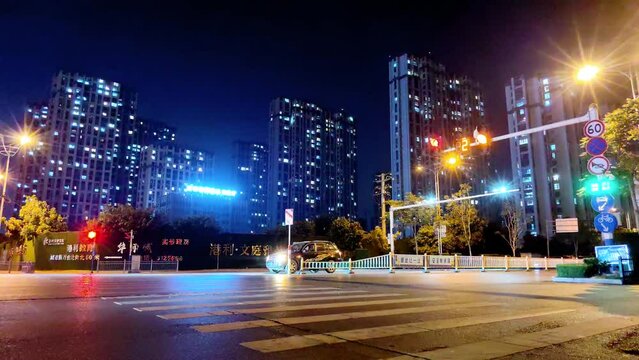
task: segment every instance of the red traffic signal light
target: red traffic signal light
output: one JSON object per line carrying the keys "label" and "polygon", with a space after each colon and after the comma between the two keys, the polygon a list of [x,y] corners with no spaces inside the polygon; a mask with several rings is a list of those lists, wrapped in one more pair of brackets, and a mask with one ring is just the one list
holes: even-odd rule
{"label": "red traffic signal light", "polygon": [[89,231],[87,235],[87,236],[90,240],[94,240],[97,236],[97,233],[94,231]]}
{"label": "red traffic signal light", "polygon": [[432,136],[427,139],[428,140],[427,143],[429,147],[433,150],[437,151],[440,150],[443,144],[442,145],[442,140],[440,136]]}

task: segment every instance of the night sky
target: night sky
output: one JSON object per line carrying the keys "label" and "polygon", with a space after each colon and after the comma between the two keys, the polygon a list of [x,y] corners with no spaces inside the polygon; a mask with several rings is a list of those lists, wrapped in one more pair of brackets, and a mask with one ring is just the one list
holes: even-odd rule
{"label": "night sky", "polygon": [[[220,186],[231,186],[231,142],[237,139],[266,141],[269,101],[277,95],[305,99],[329,108],[343,108],[357,118],[359,135],[360,216],[371,217],[373,174],[389,168],[389,153],[387,63],[389,56],[404,53],[429,54],[451,71],[472,77],[482,84],[487,97],[487,119],[496,134],[507,131],[503,85],[510,76],[567,68],[553,57],[567,60],[558,49],[578,58],[577,33],[589,50],[595,44],[595,56],[601,55],[601,49],[636,18],[638,2],[622,1],[482,1],[460,2],[447,1],[383,2],[380,6],[368,2],[344,4],[330,1],[264,2],[229,1],[221,4],[177,2],[167,7],[154,2],[91,1],[89,5],[79,2],[51,2],[5,1],[0,2],[0,121],[10,125],[22,122],[24,104],[47,98],[51,76],[59,70],[78,72],[119,82],[139,92],[139,116],[164,121],[178,127],[178,141],[215,152]],[[494,161],[509,172],[508,154],[502,150]]]}

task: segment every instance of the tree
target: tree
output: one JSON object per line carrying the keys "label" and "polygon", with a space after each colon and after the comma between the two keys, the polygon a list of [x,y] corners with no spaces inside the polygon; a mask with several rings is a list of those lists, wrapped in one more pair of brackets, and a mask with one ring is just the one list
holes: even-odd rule
{"label": "tree", "polygon": [[[616,167],[620,177],[626,179],[627,188],[631,196],[634,216],[636,224],[638,222],[637,213],[636,195],[634,189],[634,180],[639,174],[639,99],[628,99],[626,103],[622,107],[607,114],[604,119],[606,128],[603,136],[609,145],[608,152],[616,161]],[[623,176],[625,172],[628,176]]]}
{"label": "tree", "polygon": [[377,256],[383,254],[388,253],[389,247],[387,242],[386,237],[381,228],[378,226],[368,233],[364,234],[361,240],[361,246],[368,250],[370,256]]}
{"label": "tree", "polygon": [[12,248],[21,247],[25,241],[34,241],[37,237],[47,233],[67,230],[67,224],[64,218],[58,214],[55,208],[51,207],[44,201],[38,200],[36,196],[28,196],[25,200],[25,204],[21,207],[17,218],[13,217],[7,219],[2,217],[2,221],[6,228],[6,235],[12,242]]}
{"label": "tree", "polygon": [[153,213],[151,209],[136,209],[129,205],[118,204],[114,206],[108,206],[98,215],[98,223],[111,233],[119,235],[132,231],[137,232],[147,228],[151,223],[153,219]]}
{"label": "tree", "polygon": [[[444,217],[447,227],[447,238],[449,238],[451,243],[458,239],[462,240],[464,245],[468,247],[469,255],[472,256],[472,245],[479,242],[482,237],[482,231],[485,225],[484,220],[479,216],[476,206],[468,199],[466,200],[455,201],[449,202],[446,206],[446,213]],[[464,197],[469,195],[472,189],[469,184],[461,184],[459,190],[452,195],[452,199]]]}
{"label": "tree", "polygon": [[[394,212],[395,219],[394,220],[401,230],[411,229],[415,242],[414,248],[418,253],[424,245],[425,238],[420,235],[420,230],[424,227],[433,227],[437,219],[436,214],[436,208],[433,206],[422,206],[418,207],[399,210]],[[388,202],[390,206],[395,207],[418,204],[423,202],[424,199],[411,193],[406,193],[404,201],[396,200],[389,200]]]}
{"label": "tree", "polygon": [[522,222],[522,214],[520,208],[513,201],[509,200],[510,201],[505,202],[503,207],[502,214],[505,224],[508,235],[508,238],[504,237],[500,232],[500,234],[506,241],[510,247],[512,251],[513,256],[516,256],[516,251],[518,247],[519,239],[523,233],[524,230]]}
{"label": "tree", "polygon": [[329,231],[329,239],[337,245],[341,250],[352,251],[358,247],[363,239],[364,231],[359,223],[348,219],[344,217],[339,217],[334,220]]}

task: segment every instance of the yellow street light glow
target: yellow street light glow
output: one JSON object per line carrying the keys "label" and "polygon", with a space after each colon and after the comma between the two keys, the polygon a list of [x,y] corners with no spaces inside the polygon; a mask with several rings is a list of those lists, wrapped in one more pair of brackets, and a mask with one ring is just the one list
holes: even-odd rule
{"label": "yellow street light glow", "polygon": [[488,140],[486,135],[482,134],[478,134],[476,140],[479,144],[487,144]]}
{"label": "yellow street light glow", "polygon": [[415,170],[419,172],[423,171],[423,169],[424,169],[422,165],[417,165],[415,169]]}
{"label": "yellow street light glow", "polygon": [[22,134],[19,138],[20,145],[24,145],[22,146],[29,144],[33,141],[33,137],[27,134]]}
{"label": "yellow street light glow", "polygon": [[590,81],[594,79],[600,70],[598,66],[592,65],[586,65],[581,68],[578,71],[577,75],[577,79],[580,81]]}
{"label": "yellow street light glow", "polygon": [[454,166],[458,164],[460,159],[459,160],[459,156],[456,154],[452,154],[450,155],[444,159],[445,163],[449,166]]}

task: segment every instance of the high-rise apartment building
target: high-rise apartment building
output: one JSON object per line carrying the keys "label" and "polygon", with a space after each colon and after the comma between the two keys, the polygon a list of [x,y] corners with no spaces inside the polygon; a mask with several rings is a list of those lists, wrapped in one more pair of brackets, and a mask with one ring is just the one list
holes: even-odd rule
{"label": "high-rise apartment building", "polygon": [[140,118],[133,114],[129,114],[128,118],[123,121],[122,142],[121,148],[124,154],[119,157],[116,174],[116,190],[114,198],[115,203],[132,205],[134,207],[138,207],[138,188],[140,168],[140,162],[142,150],[147,146],[155,144],[175,144],[175,139],[176,129],[162,122]]}
{"label": "high-rise apartment building", "polygon": [[344,216],[353,219],[357,218],[357,155],[355,119],[341,111],[332,112],[311,103],[304,101],[281,97],[273,100],[270,105],[268,181],[268,211],[270,228],[282,223],[284,219],[284,209],[290,208],[294,209],[296,220],[311,220],[321,215]]}
{"label": "high-rise apartment building", "polygon": [[[579,141],[582,136],[581,125],[574,125],[512,138],[510,140],[511,164],[514,186],[521,188],[520,200],[527,231],[534,235],[551,236],[552,228],[552,221],[557,218],[578,216],[583,219],[586,210],[582,199],[576,197],[577,183],[584,171],[579,155],[581,151]],[[539,75],[527,79],[523,76],[511,78],[505,87],[509,132],[515,132],[553,123],[583,115],[587,109],[575,109],[572,96],[558,77],[549,75]]]}
{"label": "high-rise apartment building", "polygon": [[[406,54],[389,59],[390,139],[391,145],[391,170],[393,178],[393,199],[401,199],[409,192],[421,196],[434,195],[434,174],[440,160],[439,154],[427,145],[430,138],[444,139],[440,147],[452,147],[461,137],[471,137],[475,128],[484,125],[484,100],[479,84],[463,76],[458,76],[447,72],[444,66],[427,57]],[[481,192],[485,190],[489,166],[485,157],[478,154],[468,155],[463,169],[454,174],[445,172],[442,176],[441,196],[450,194],[459,182],[469,182],[475,188],[474,192]],[[416,169],[426,169],[421,172]]]}
{"label": "high-rise apartment building", "polygon": [[212,153],[200,151],[169,143],[157,143],[142,148],[140,159],[140,167],[137,192],[137,206],[143,208],[156,208],[169,194],[184,192],[187,185],[195,185],[200,186],[209,185],[213,178],[213,170],[214,158]]}
{"label": "high-rise apartment building", "polygon": [[[121,147],[123,120],[136,111],[135,94],[129,93],[117,82],[75,74],[60,72],[53,79],[50,97],[46,105],[38,108],[30,107],[27,111],[27,121],[32,120],[31,126],[39,130],[38,136],[40,144],[28,153],[24,161],[28,164],[18,183],[18,197],[16,203],[22,203],[24,194],[33,194],[46,201],[57,209],[59,213],[67,218],[70,224],[76,224],[95,216],[108,204],[112,202],[117,191],[115,181],[120,157],[123,153]],[[39,114],[40,118],[36,123],[35,114]],[[48,116],[43,118],[45,108]],[[33,115],[29,115],[29,109]]]}
{"label": "high-rise apartment building", "polygon": [[234,231],[240,233],[264,233],[268,228],[268,221],[266,204],[267,200],[268,168],[268,149],[266,144],[251,142],[238,141],[234,143],[235,167],[235,185],[239,192],[234,209]]}

